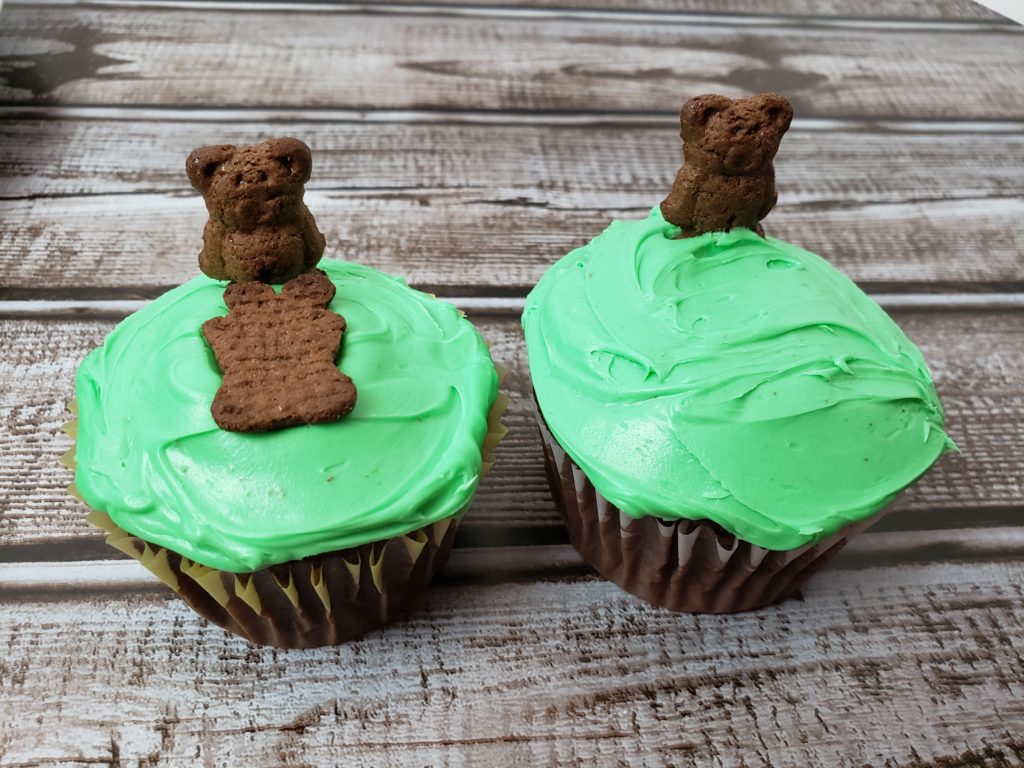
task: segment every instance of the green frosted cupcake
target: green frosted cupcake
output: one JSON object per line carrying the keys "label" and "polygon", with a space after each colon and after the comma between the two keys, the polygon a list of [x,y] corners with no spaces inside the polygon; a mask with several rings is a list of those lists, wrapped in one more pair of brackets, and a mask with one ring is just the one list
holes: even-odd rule
{"label": "green frosted cupcake", "polygon": [[790,595],[856,533],[874,522],[898,493],[926,471],[951,444],[943,429],[943,412],[922,354],[882,309],[828,262],[798,247],[740,227],[681,236],[687,229],[667,221],[657,207],[645,220],[613,222],[606,231],[552,266],[527,298],[523,323],[551,485],[575,546],[601,574],[654,604],[678,610],[723,612],[759,607]]}
{"label": "green frosted cupcake", "polygon": [[[448,556],[459,518],[468,507],[500,434],[498,377],[483,339],[454,306],[412,289],[399,279],[362,265],[325,259],[318,265],[337,291],[327,308],[344,316],[344,338],[337,364],[359,387],[354,409],[343,418],[267,431],[230,431],[219,426],[210,409],[223,375],[202,330],[204,322],[226,314],[225,282],[201,275],[170,291],[119,324],[79,368],[75,389],[78,410],[75,485],[78,495],[93,509],[90,519],[109,533],[109,542],[141,561],[207,618],[254,641],[287,647],[304,647],[340,642],[387,622],[413,599]],[[301,333],[284,337],[289,345],[305,341]],[[299,388],[315,390],[316,382],[302,380]],[[256,337],[255,347],[277,344]]]}

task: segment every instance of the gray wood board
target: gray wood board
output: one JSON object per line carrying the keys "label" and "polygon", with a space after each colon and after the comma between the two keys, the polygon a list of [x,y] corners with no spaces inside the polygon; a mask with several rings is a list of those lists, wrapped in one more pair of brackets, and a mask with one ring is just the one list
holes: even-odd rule
{"label": "gray wood board", "polygon": [[[769,16],[845,20],[901,21],[913,24],[926,24],[934,21],[984,24],[1013,22],[989,8],[970,0],[902,0],[882,3],[875,0],[524,0],[513,5],[501,0],[374,0],[370,2],[355,0],[304,0],[304,5],[335,9],[349,6],[361,9],[373,8],[381,11],[412,12],[439,14],[469,14],[491,11],[503,15],[548,13],[571,15],[575,17],[602,14],[656,15],[673,17],[681,15],[716,16],[732,16],[738,24]],[[8,5],[95,5],[97,0],[8,0]],[[119,7],[174,5],[176,0],[121,0]],[[193,6],[200,10],[203,4],[231,6],[234,2],[244,9],[248,0],[193,0]],[[288,0],[263,0],[263,5],[280,5]]]}
{"label": "gray wood board", "polygon": [[205,624],[162,587],[0,596],[0,750],[6,764],[202,765],[323,764],[414,766],[479,764],[573,766],[620,764],[661,766],[908,765],[1011,766],[1024,759],[1024,596],[1020,561],[830,569],[813,581],[802,599],[763,611],[724,617],[679,615],[651,608],[598,579],[574,576],[435,584],[404,620],[346,646],[297,652],[258,648]]}
{"label": "gray wood board", "polygon": [[[313,147],[316,161],[307,199],[329,241],[328,255],[364,262],[406,276],[412,284],[431,290],[523,295],[555,259],[599,233],[613,216],[641,217],[666,194],[681,157],[675,119],[627,122],[474,123],[436,116],[427,122],[294,120],[220,111],[197,120],[182,112],[160,112],[151,120],[131,121],[132,110],[119,110],[120,119],[78,117],[41,119],[17,110],[0,123],[0,199],[6,224],[0,231],[0,257],[7,265],[0,292],[5,298],[151,296],[194,275],[205,213],[201,198],[188,187],[182,167],[190,149],[202,143],[251,142],[271,134],[301,136]],[[1024,286],[1024,233],[1006,223],[1024,219],[1024,164],[1007,159],[1024,155],[1024,127],[1002,131],[900,124],[876,126],[812,121],[794,128],[786,138],[777,165],[780,204],[765,223],[770,233],[822,254],[861,283],[878,290],[1021,290]]]}
{"label": "gray wood board", "polygon": [[[498,24],[492,15],[381,14],[344,6],[296,11],[282,6],[211,7],[198,14],[192,6],[137,7],[123,13],[98,3],[87,7],[13,6],[5,10],[0,37],[0,59],[3,63],[0,99],[9,103],[103,105],[118,104],[192,106],[407,108],[673,113],[687,95],[712,91],[733,95],[767,89],[787,93],[802,116],[992,120],[1024,118],[1024,87],[1018,74],[1024,66],[1023,29],[1012,25],[876,28],[864,23],[842,24],[826,21],[736,23],[736,19],[660,21],[507,15]],[[287,45],[278,44],[274,29],[287,29]]]}

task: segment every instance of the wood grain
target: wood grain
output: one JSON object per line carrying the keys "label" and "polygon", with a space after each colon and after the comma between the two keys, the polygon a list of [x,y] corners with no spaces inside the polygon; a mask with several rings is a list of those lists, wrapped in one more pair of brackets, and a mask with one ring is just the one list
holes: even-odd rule
{"label": "wood grain", "polygon": [[[470,112],[444,113],[309,111],[230,110],[9,108],[0,111],[4,133],[0,134],[0,197],[12,199],[164,192],[192,193],[184,173],[184,159],[195,146],[214,143],[250,144],[274,135],[297,135],[314,150],[314,171],[308,187],[315,190],[525,189],[536,195],[545,192],[632,192],[664,196],[682,159],[677,116],[485,116]],[[776,167],[782,201],[819,204],[846,201],[887,203],[1000,196],[1024,196],[1024,169],[1006,159],[1024,154],[1024,123],[989,125],[974,123],[939,125],[909,122],[876,123],[798,118],[784,139]]]}
{"label": "wood grain", "polygon": [[[817,17],[821,19],[895,20],[916,23],[939,21],[1013,24],[1010,20],[979,3],[968,0],[903,0],[881,3],[870,0],[544,0],[525,0],[512,6],[501,0],[459,0],[442,2],[418,0],[375,0],[369,3],[356,0],[304,0],[302,5],[334,8],[353,6],[362,9],[369,7],[382,11],[389,10],[429,12],[435,14],[479,13],[489,7],[495,7],[498,12],[509,16],[523,10],[527,14],[540,12],[569,13],[575,16],[608,12],[678,16],[684,14],[732,16],[737,24],[749,23],[766,16]],[[98,0],[8,0],[8,5],[76,5],[95,6]],[[157,6],[169,4],[181,4],[181,0],[136,0],[130,3],[121,0],[117,5]],[[186,0],[199,10],[205,5],[238,3],[244,5],[248,0]],[[263,5],[275,5],[270,0],[263,0]],[[287,0],[277,0],[277,6]]]}
{"label": "wood grain", "polygon": [[[214,143],[252,144],[273,135],[299,135],[314,150],[314,171],[307,188],[316,190],[403,191],[437,188],[478,191],[524,189],[535,195],[560,192],[643,193],[655,200],[666,194],[682,157],[677,116],[483,116],[472,113],[363,113],[313,110],[282,114],[264,110],[220,110],[10,108],[0,111],[4,128],[0,140],[0,197],[11,199],[165,192],[193,194],[184,173],[184,159],[195,146]],[[820,205],[845,202],[886,203],[990,197],[1024,197],[1024,167],[1006,160],[1024,154],[1024,123],[999,125],[821,120],[798,117],[785,137],[775,169],[782,202]]]}
{"label": "wood grain", "polygon": [[[298,6],[273,0],[51,0],[8,5],[0,16],[0,635],[0,765],[344,765],[954,766],[1024,766],[1024,474],[1019,447],[1024,441],[1024,163],[1024,29],[967,0],[792,0],[528,0],[519,8],[500,0],[308,0]],[[55,462],[70,442],[59,430],[77,364],[131,305],[193,275],[204,213],[181,173],[184,156],[198,143],[250,142],[270,134],[302,135],[314,147],[316,167],[309,200],[336,255],[379,266],[445,295],[465,297],[496,358],[509,366],[510,431],[468,517],[449,567],[407,619],[345,647],[301,652],[256,648],[205,624],[131,560],[117,560],[63,490],[71,476]],[[546,490],[515,303],[554,259],[598,233],[613,216],[640,216],[666,192],[680,155],[674,110],[687,95],[714,89],[732,95],[767,88],[789,93],[799,113],[778,165],[782,204],[768,221],[770,233],[814,249],[901,307],[892,312],[931,363],[953,435],[961,447],[897,502],[900,510],[852,543],[797,601],[732,617],[675,615],[652,609],[590,575],[566,540]]]}
{"label": "wood grain", "polygon": [[[155,121],[35,119],[22,115],[7,122],[0,139],[1,194],[6,224],[0,231],[0,259],[8,266],[0,281],[0,294],[6,298],[152,296],[193,274],[205,215],[201,199],[188,188],[181,168],[190,148],[202,143],[255,141],[271,133],[302,135],[313,147],[317,164],[307,198],[335,254],[405,275],[415,285],[451,293],[454,288],[523,295],[557,257],[601,231],[612,216],[641,216],[666,193],[680,158],[675,123],[509,124],[316,122],[232,123],[161,118]],[[766,222],[772,233],[821,253],[862,283],[879,290],[1024,290],[1024,231],[1005,223],[1024,218],[1024,164],[1005,161],[1024,152],[1024,132],[975,132],[812,124],[787,135],[778,169],[781,204]]]}
{"label": "wood grain", "polygon": [[[601,11],[605,10],[680,14],[685,13],[735,15],[740,24],[752,17],[771,15],[829,18],[895,19],[917,21],[937,19],[955,21],[971,20],[1012,23],[992,10],[970,0],[942,0],[935,2],[924,0],[900,0],[896,2],[877,3],[869,0],[605,0],[528,0],[516,4],[515,8],[530,7],[544,9],[584,11]],[[504,0],[457,0],[457,2],[443,4],[473,8],[495,5],[508,9]],[[421,4],[421,0],[375,0],[375,5],[392,5]],[[334,0],[314,0],[318,2]]]}
{"label": "wood grain", "polygon": [[1014,765],[1024,758],[1024,591],[1024,569],[1018,561],[831,571],[811,584],[802,602],[731,617],[677,615],[647,607],[606,583],[586,577],[562,577],[534,583],[438,583],[404,621],[344,647],[295,652],[255,647],[201,623],[183,604],[160,591],[30,595],[0,603],[0,751],[7,766],[53,761],[129,765],[190,765],[323,764],[415,766],[477,764],[575,766],[600,764],[691,765],[865,765],[885,756],[889,765]]}
{"label": "wood grain", "polygon": [[[423,189],[407,192],[308,192],[306,198],[328,240],[328,254],[403,275],[412,285],[431,292],[524,296],[556,259],[600,233],[613,218],[642,218],[659,197],[618,192],[613,195],[546,193],[536,201],[519,190],[457,191]],[[9,266],[0,289],[2,298],[151,298],[194,274],[206,215],[200,199],[171,194],[150,194],[122,197],[49,198],[3,204],[11,222],[0,232],[0,259]],[[1024,232],[1005,223],[1024,218],[1024,198],[995,198],[951,202],[839,204],[827,208],[781,204],[765,223],[771,234],[823,255],[864,286],[876,291],[941,290],[1021,291],[1024,287]]]}
{"label": "wood grain", "polygon": [[[684,95],[712,91],[733,95],[768,88],[787,93],[803,116],[999,119],[1024,118],[1023,86],[1017,74],[1024,66],[1020,28],[1004,25],[988,30],[919,28],[888,35],[864,25],[823,23],[737,25],[734,20],[665,22],[508,17],[497,25],[492,17],[368,14],[357,8],[299,12],[210,9],[198,16],[191,7],[139,8],[129,13],[111,13],[107,8],[13,7],[6,10],[0,40],[3,82],[0,98],[10,103],[302,107],[405,108],[674,112]],[[271,44],[268,29],[288,29],[289,45]]]}
{"label": "wood grain", "polygon": [[[1012,311],[893,311],[893,315],[922,350],[932,368],[947,414],[949,431],[964,452],[944,457],[936,468],[897,502],[896,509],[914,513],[888,516],[882,528],[961,527],[991,523],[1004,524],[1018,516],[1024,491],[1024,467],[1020,465],[1018,446],[1024,443],[1024,401],[1019,372],[1024,366],[1024,312]],[[58,429],[67,416],[64,407],[71,395],[74,370],[87,351],[101,342],[114,320],[6,320],[0,326],[0,344],[7,351],[11,374],[0,400],[0,544],[29,545],[81,537],[94,541],[99,537],[82,519],[82,507],[64,493],[71,476],[56,460],[71,443]],[[504,385],[514,400],[505,420],[511,430],[499,448],[496,468],[482,485],[465,525],[472,539],[497,544],[519,542],[522,529],[551,527],[564,541],[543,474],[542,453],[534,425],[525,355],[517,317],[472,316],[491,345],[493,357],[511,369]]]}

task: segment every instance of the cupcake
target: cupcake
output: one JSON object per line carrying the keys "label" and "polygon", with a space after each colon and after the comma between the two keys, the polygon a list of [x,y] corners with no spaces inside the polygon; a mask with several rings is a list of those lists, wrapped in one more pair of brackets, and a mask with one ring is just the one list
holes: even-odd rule
{"label": "cupcake", "polygon": [[793,114],[789,102],[775,93],[734,101],[716,94],[691,99],[680,110],[685,159],[669,196],[644,219],[613,222],[602,234],[552,265],[527,298],[522,320],[550,484],[575,548],[601,575],[655,605],[679,611],[730,612],[761,607],[791,595],[854,535],[876,522],[899,492],[923,474],[952,443],[943,430],[943,412],[924,358],[889,316],[835,267],[800,247],[764,235],[759,223],[776,202],[772,161]]}
{"label": "cupcake", "polygon": [[325,242],[301,197],[312,166],[309,148],[297,139],[274,139],[252,147],[206,147],[191,154],[187,166],[189,179],[204,195],[210,215],[199,265],[205,273],[170,291],[119,324],[79,367],[76,383],[75,493],[91,508],[89,520],[107,532],[109,543],[140,561],[207,619],[255,642],[284,647],[308,647],[342,642],[388,622],[418,594],[448,557],[459,519],[468,507],[501,433],[498,377],[483,339],[454,306],[412,289],[400,279],[362,265],[321,258]]}

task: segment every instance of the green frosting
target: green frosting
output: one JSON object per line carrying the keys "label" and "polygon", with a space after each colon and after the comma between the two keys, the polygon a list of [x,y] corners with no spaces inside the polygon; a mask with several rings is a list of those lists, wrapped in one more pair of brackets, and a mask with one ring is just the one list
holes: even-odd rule
{"label": "green frosting", "polygon": [[587,475],[598,492],[630,516],[712,520],[745,541],[773,550],[789,550],[818,540],[852,522],[871,517],[953,445],[943,430],[943,412],[922,354],[877,304],[823,259],[795,246],[742,229],[676,240],[678,232],[655,208],[645,221],[615,221],[604,233],[554,264],[527,298],[523,319],[532,380],[541,412],[554,437]]}
{"label": "green frosting", "polygon": [[497,375],[483,339],[455,307],[407,287],[402,280],[364,266],[325,259],[318,264],[338,287],[331,307],[347,320],[339,366],[358,386],[355,411],[339,421],[258,434],[226,432],[215,425],[209,409],[222,377],[199,328],[205,320],[227,312],[222,296],[226,284],[201,276],[169,292],[119,324],[79,368],[76,390],[79,411],[76,486],[88,505],[107,513],[122,529],[211,567],[238,573],[400,535],[462,511],[468,504],[479,481],[488,413],[497,395]]}

